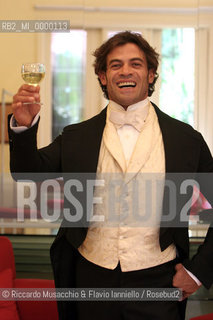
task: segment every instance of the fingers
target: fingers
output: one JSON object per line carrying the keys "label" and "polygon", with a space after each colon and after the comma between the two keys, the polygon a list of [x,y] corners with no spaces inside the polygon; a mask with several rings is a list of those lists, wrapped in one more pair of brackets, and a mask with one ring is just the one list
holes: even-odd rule
{"label": "fingers", "polygon": [[31,102],[33,105],[33,102],[40,102],[40,93],[39,95],[40,87],[38,86],[33,86],[25,84],[21,86],[18,91],[13,97],[13,107],[19,107],[25,102]]}
{"label": "fingers", "polygon": [[175,265],[175,270],[177,271],[183,268],[183,265],[180,263],[179,263]]}
{"label": "fingers", "polygon": [[35,92],[39,93],[40,89],[40,86],[39,85],[35,86],[26,84],[24,84],[19,88],[18,93],[22,91],[22,90],[30,92]]}
{"label": "fingers", "polygon": [[185,282],[188,278],[188,275],[183,267],[184,266],[180,263],[179,263],[175,265],[175,268],[176,272],[174,276],[173,277],[173,285],[174,287],[178,287],[183,289],[184,284],[185,286]]}
{"label": "fingers", "polygon": [[190,296],[190,294],[189,294],[184,291],[182,291],[182,295],[180,299],[178,300],[181,301],[182,301]]}
{"label": "fingers", "polygon": [[186,270],[183,266],[183,265],[179,263],[175,266],[176,272],[173,278],[173,287],[176,287],[181,289],[182,291],[182,300],[186,298],[196,291],[199,287],[192,277],[188,274]]}

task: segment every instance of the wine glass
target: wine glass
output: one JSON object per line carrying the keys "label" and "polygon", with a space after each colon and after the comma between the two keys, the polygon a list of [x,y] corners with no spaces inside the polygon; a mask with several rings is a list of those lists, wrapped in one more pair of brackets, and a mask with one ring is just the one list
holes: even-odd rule
{"label": "wine glass", "polygon": [[[23,79],[26,83],[30,85],[37,86],[45,76],[45,65],[41,63],[25,63],[27,64],[22,64],[21,70],[21,74]],[[30,102],[26,102],[23,104],[33,104]],[[34,103],[39,104],[43,105],[41,104],[43,103],[36,102]]]}

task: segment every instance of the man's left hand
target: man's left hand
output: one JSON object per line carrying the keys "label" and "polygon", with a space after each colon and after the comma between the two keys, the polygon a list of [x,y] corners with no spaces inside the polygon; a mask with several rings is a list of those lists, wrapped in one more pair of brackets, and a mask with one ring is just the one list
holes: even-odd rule
{"label": "man's left hand", "polygon": [[189,296],[201,287],[190,277],[190,276],[185,269],[182,264],[181,265],[180,263],[175,266],[176,272],[176,273],[173,278],[173,286],[181,289],[182,291],[182,300],[183,300]]}

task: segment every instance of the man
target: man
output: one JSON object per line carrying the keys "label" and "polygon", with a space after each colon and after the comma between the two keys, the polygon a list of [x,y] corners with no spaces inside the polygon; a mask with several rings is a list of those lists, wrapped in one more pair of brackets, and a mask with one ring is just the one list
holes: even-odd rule
{"label": "man", "polygon": [[[23,85],[14,97],[13,106],[13,117],[10,122],[11,172],[63,172],[109,174],[117,174],[122,176],[125,183],[129,182],[128,173],[135,178],[144,173],[172,173],[187,172],[200,173],[213,171],[212,157],[206,144],[201,135],[189,126],[166,115],[150,102],[148,98],[154,90],[154,85],[157,78],[158,55],[154,50],[139,34],[128,32],[121,32],[110,39],[95,51],[95,70],[104,93],[109,100],[109,105],[97,116],[79,124],[66,127],[61,135],[47,147],[37,150],[36,145],[37,118],[40,106],[35,103],[40,101],[39,88]],[[182,289],[184,299],[197,290],[202,283],[209,289],[213,279],[212,243],[213,237],[212,229],[209,229],[205,242],[191,262],[188,260],[189,242],[186,228],[163,228],[151,226],[139,226],[134,228],[129,225],[118,225],[111,228],[90,225],[88,229],[84,226],[80,228],[61,228],[51,249],[51,255],[55,278],[56,287],[143,288],[168,288],[173,286]],[[184,319],[185,300],[181,302],[173,301],[128,301],[116,302],[112,301],[100,302],[59,302],[60,319],[123,319],[127,320],[148,319]],[[123,192],[129,207],[134,206],[134,199]],[[147,212],[144,203],[140,198],[138,206],[141,212]],[[105,201],[99,209],[106,218],[107,205]],[[117,213],[122,216],[126,209],[118,203]],[[110,182],[108,181],[102,194],[104,200]],[[94,212],[98,214],[98,210],[94,204]],[[23,102],[33,102],[25,106]],[[29,127],[23,132],[21,127]],[[159,202],[163,202],[163,193]]]}

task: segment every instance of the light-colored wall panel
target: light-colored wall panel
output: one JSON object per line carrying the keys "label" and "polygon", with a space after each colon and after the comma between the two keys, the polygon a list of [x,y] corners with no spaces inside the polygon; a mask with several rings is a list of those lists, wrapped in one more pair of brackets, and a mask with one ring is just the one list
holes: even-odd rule
{"label": "light-colored wall panel", "polygon": [[25,62],[36,61],[36,34],[26,34],[22,33],[18,34],[10,33],[0,33],[1,52],[0,67],[1,72],[0,79],[0,89],[5,88],[11,92],[15,92],[18,86],[19,86],[23,83],[23,79],[21,77],[21,64]]}

